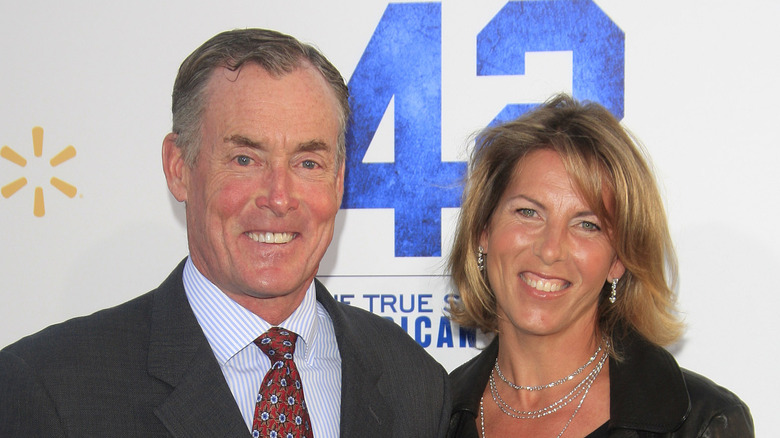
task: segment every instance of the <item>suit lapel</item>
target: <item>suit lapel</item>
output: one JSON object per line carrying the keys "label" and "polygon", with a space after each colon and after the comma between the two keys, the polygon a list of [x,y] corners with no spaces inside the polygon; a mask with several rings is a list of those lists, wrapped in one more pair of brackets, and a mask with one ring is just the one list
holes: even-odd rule
{"label": "suit lapel", "polygon": [[173,390],[165,401],[154,412],[174,437],[232,437],[249,436],[249,432],[240,414],[239,410],[210,347],[187,301],[182,282],[183,262],[155,292],[151,321],[151,336],[149,350],[149,374],[173,386]]}
{"label": "suit lapel", "polygon": [[[213,353],[187,301],[182,282],[183,262],[155,292],[151,321],[151,336],[149,350],[149,374],[174,387],[166,400],[155,409],[155,414],[174,437],[202,438],[250,436]],[[318,300],[328,312],[333,322],[342,361],[341,436],[370,436],[374,438],[390,437],[393,429],[392,406],[377,388],[382,375],[381,363],[368,363],[362,353],[360,331],[347,317],[341,307],[320,282],[315,280]]]}
{"label": "suit lapel", "polygon": [[327,290],[319,281],[315,279],[316,285],[317,299],[328,312],[333,323],[342,361],[341,410],[340,435],[345,437],[358,436],[369,436],[373,438],[391,437],[393,426],[392,407],[378,389],[378,382],[382,376],[382,363],[368,363],[361,353],[362,349],[360,345],[365,341],[359,336],[359,328],[355,326],[354,321],[349,321],[341,306],[346,306],[335,301]]}

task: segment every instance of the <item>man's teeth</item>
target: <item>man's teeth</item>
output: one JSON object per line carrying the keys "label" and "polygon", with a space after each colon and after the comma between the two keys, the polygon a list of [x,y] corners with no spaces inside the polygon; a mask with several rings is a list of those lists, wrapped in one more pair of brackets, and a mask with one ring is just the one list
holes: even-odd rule
{"label": "man's teeth", "polygon": [[521,276],[524,282],[530,286],[540,291],[549,292],[555,292],[560,290],[564,288],[567,283],[557,283],[548,281],[540,280],[529,279],[524,276]]}
{"label": "man's teeth", "polygon": [[278,244],[283,243],[288,243],[293,239],[294,235],[293,233],[280,233],[266,232],[264,233],[246,233],[246,235],[255,241],[261,243],[274,243]]}

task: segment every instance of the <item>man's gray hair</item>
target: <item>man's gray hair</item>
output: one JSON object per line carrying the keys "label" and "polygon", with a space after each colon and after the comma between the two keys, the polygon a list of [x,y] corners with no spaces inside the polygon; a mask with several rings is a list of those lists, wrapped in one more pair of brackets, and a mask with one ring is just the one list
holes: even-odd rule
{"label": "man's gray hair", "polygon": [[349,115],[348,89],[341,74],[317,49],[290,36],[275,31],[263,29],[238,29],[221,33],[211,38],[188,56],[181,65],[175,81],[172,96],[172,112],[173,124],[172,131],[177,135],[176,146],[182,149],[186,165],[192,166],[197,158],[201,141],[200,127],[206,101],[206,86],[212,73],[216,68],[223,67],[235,72],[248,63],[257,64],[272,75],[281,76],[290,73],[308,62],[318,70],[326,80],[335,94],[341,108],[339,116],[340,130],[336,159],[339,164],[343,162],[345,155],[345,138],[346,126]]}

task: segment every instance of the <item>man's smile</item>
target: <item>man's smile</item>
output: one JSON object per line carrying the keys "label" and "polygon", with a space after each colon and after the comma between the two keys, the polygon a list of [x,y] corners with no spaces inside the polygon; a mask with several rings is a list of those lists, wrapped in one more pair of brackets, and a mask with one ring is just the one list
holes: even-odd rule
{"label": "man's smile", "polygon": [[284,232],[280,233],[276,232],[246,232],[244,234],[253,240],[260,243],[264,243],[279,244],[287,243],[294,239],[297,235],[297,233],[292,233]]}

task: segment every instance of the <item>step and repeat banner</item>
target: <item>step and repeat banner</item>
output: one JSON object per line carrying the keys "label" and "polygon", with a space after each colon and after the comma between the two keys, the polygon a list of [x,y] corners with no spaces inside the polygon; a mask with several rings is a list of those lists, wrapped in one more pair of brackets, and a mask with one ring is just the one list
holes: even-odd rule
{"label": "step and repeat banner", "polygon": [[511,118],[560,90],[607,106],[643,143],[651,155],[663,193],[680,264],[679,301],[688,326],[684,340],[670,348],[680,363],[736,391],[752,408],[759,434],[780,428],[780,420],[770,414],[780,385],[772,376],[780,356],[777,288],[772,284],[780,266],[778,139],[780,57],[778,53],[780,5],[770,0],[700,2],[621,0],[383,2],[379,1],[230,1],[205,6],[184,1],[150,2],[32,1],[0,4],[0,347],[57,322],[124,302],[157,286],[187,253],[184,210],[167,191],[160,160],[161,141],[170,128],[170,93],[179,62],[204,41],[222,30],[247,27],[271,27],[317,45],[349,81],[354,115],[350,126],[344,202],[338,216],[334,240],[318,275],[339,300],[391,319],[450,370],[477,353],[486,337],[448,322],[444,312],[452,287],[443,271],[456,220],[471,134],[493,121]]}

